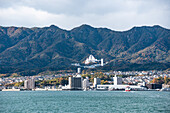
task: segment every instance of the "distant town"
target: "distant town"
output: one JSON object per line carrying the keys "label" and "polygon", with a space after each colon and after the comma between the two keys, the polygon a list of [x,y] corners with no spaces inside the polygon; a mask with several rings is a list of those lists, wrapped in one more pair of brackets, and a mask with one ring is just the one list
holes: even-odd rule
{"label": "distant town", "polygon": [[[128,89],[128,91],[132,90],[137,91],[150,91],[154,90],[163,91],[170,91],[170,71],[158,71],[154,70],[148,71],[121,71],[99,72],[85,72],[85,68],[93,68],[106,65],[107,63],[108,62],[104,63],[103,58],[99,59],[97,59],[92,55],[90,55],[85,61],[85,62],[82,66],[78,63],[73,63],[71,64],[77,67],[77,73],[54,74],[32,76],[10,77],[0,76],[0,91],[25,91],[29,90],[36,91],[51,91],[72,90],[81,90],[85,91],[96,90],[102,90],[107,91],[105,90],[111,91],[124,90]],[[80,69],[84,69],[83,71]]]}
{"label": "distant town", "polygon": [[133,90],[139,91],[158,90],[169,90],[170,86],[170,71],[127,71],[125,72],[121,71],[103,72],[89,73],[85,74],[81,74],[80,70],[81,70],[79,67],[77,73],[70,73],[53,75],[37,76],[32,76],[12,77],[1,77],[0,80],[0,91],[21,91],[25,90],[40,91],[48,91],[73,90],[86,90],[84,91],[91,90],[107,90],[111,91],[118,90],[124,90],[128,86]]}

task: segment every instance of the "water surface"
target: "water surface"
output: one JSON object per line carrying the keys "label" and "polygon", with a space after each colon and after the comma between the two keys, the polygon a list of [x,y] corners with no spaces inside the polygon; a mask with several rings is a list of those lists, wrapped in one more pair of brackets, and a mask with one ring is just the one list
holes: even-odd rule
{"label": "water surface", "polygon": [[170,92],[147,91],[126,92],[118,91],[31,91],[9,92],[2,92],[1,90],[0,95],[0,112],[5,113],[22,113],[20,112],[27,113],[60,113],[70,112],[75,113],[87,113],[91,112],[96,113],[102,113],[123,112],[135,113],[140,112],[147,113],[153,112],[158,113],[156,112],[170,113]]}

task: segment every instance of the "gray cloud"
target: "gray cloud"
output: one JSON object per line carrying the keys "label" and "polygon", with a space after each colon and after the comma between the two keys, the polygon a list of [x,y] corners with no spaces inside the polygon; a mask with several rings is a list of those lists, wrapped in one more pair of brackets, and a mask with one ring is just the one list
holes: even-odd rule
{"label": "gray cloud", "polygon": [[49,26],[50,24],[54,24],[62,28],[69,29],[82,24],[89,24],[95,27],[105,27],[116,30],[125,30],[129,29],[134,26],[151,25],[158,24],[165,27],[170,28],[170,1],[168,0],[111,0],[0,0],[0,25],[7,26],[20,26],[31,27],[38,26],[40,27],[45,26]]}

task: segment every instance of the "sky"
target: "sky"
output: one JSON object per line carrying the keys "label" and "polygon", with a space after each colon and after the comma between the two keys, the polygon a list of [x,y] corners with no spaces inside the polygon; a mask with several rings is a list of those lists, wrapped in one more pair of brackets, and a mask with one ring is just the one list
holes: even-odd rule
{"label": "sky", "polygon": [[148,26],[159,25],[169,29],[170,27],[170,0],[0,0],[0,26],[6,26],[29,27],[43,27],[52,25],[52,24],[64,29],[70,30],[75,27],[79,26],[83,24],[87,24],[99,28],[99,27],[108,28],[114,30],[122,31],[127,30],[135,26]]}

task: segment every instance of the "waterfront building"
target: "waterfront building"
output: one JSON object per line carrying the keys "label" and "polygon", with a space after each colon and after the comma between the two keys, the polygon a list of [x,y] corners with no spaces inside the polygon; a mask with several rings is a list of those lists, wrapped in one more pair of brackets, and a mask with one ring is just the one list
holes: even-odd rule
{"label": "waterfront building", "polygon": [[133,90],[146,90],[146,88],[141,86],[133,85],[122,85],[122,77],[117,77],[116,74],[114,78],[113,76],[114,80],[114,85],[97,85],[97,88],[95,89],[100,90],[125,90],[125,89],[127,86],[131,88]]}
{"label": "waterfront building", "polygon": [[28,89],[28,80],[25,80],[24,83],[24,88],[27,89]]}
{"label": "waterfront building", "polygon": [[144,87],[133,85],[97,85],[97,90],[125,90],[125,89],[127,86],[131,88],[133,90],[146,90],[146,88]]}
{"label": "waterfront building", "polygon": [[30,78],[30,79],[24,81],[24,88],[27,89],[35,89],[35,82],[34,78]]}
{"label": "waterfront building", "polygon": [[121,85],[122,83],[122,77],[117,77],[115,74],[114,81],[114,85]]}
{"label": "waterfront building", "polygon": [[86,90],[87,89],[90,87],[89,80],[89,78],[87,76],[86,79],[85,78],[82,82],[82,88]]}
{"label": "waterfront building", "polygon": [[70,89],[77,90],[82,89],[82,78],[78,76],[74,77],[69,77],[69,85]]}
{"label": "waterfront building", "polygon": [[97,85],[101,84],[101,79],[99,78],[94,78],[94,82],[93,87],[95,87],[96,89]]}
{"label": "waterfront building", "polygon": [[80,74],[81,72],[81,68],[77,68],[77,75],[73,76],[74,77],[69,77],[69,81],[68,79],[69,84],[64,86],[62,86],[62,90],[81,90],[82,88],[82,78]]}

